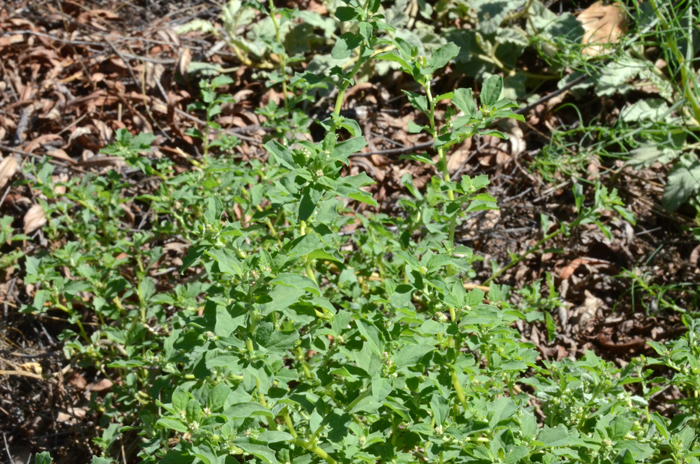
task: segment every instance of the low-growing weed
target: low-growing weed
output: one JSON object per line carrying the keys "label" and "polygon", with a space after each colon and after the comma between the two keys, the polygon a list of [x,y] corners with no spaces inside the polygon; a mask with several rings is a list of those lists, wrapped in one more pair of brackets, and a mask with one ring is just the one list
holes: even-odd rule
{"label": "low-growing weed", "polygon": [[[270,84],[282,86],[285,108],[270,106],[261,112],[282,123],[265,144],[268,160],[236,160],[234,139],[209,140],[219,128],[212,119],[230,98],[217,92],[230,81],[222,76],[202,84],[202,101],[190,109],[206,112],[207,130],[189,134],[203,139],[203,155],[191,170],[177,175],[173,162],[145,157],[153,136],[119,131],[116,143],[104,152],[122,156],[137,174],[159,184],[148,192],[120,173],[71,180],[59,199],[48,163],[38,165],[33,188],[41,192],[50,221],[47,232],[59,248],[29,256],[24,260],[25,283],[34,285],[32,301],[21,309],[29,313],[63,313],[71,328],[61,335],[66,356],[77,366],[92,368],[114,384],[104,398],[92,397],[93,410],[100,412],[102,435],[93,442],[103,455],[92,462],[110,462],[120,444],[137,444],[121,459],[148,463],[229,463],[251,461],[278,464],[376,462],[397,464],[418,462],[491,463],[697,463],[700,450],[697,439],[698,331],[690,319],[688,335],[669,346],[653,344],[661,358],[637,359],[621,369],[589,352],[578,361],[538,362],[539,351],[512,327],[518,320],[544,320],[552,338],[556,335],[551,313],[560,303],[550,279],[548,298],[533,287],[520,290],[521,306],[511,305],[508,288],[493,281],[554,237],[590,223],[610,234],[601,214],[606,210],[633,221],[616,192],[598,184],[588,200],[580,183],[573,189],[578,216],[571,224],[551,224],[542,216],[542,241],[504,266],[495,266],[486,288],[465,289],[464,280],[474,278],[473,263],[480,258],[454,238],[466,213],[497,208],[495,199],[486,192],[487,176],[450,178],[447,163],[452,147],[477,134],[506,137],[490,127],[499,118],[518,118],[498,76],[486,77],[476,104],[470,88],[434,95],[434,77],[464,50],[451,42],[434,48],[429,55],[400,35],[381,12],[379,0],[352,1],[335,9],[335,16],[348,26],[332,48],[331,58],[341,63],[324,74],[287,74],[292,54],[274,15],[257,25],[261,30],[270,22],[278,37],[256,56],[273,51],[280,60]],[[364,63],[393,62],[418,83],[423,92],[404,92],[412,106],[427,117],[428,125],[409,124],[410,132],[425,132],[433,138],[437,161],[421,153],[406,158],[435,165],[438,172],[421,192],[407,175],[402,180],[409,194],[400,201],[403,219],[371,212],[378,205],[365,188],[374,182],[367,174],[341,175],[349,157],[367,145],[358,122],[340,115],[344,99]],[[309,124],[295,110],[301,89],[323,87],[336,98],[332,114],[320,123],[326,134],[318,143],[293,136]],[[233,35],[237,23],[250,20],[243,7],[230,1],[223,14],[231,16],[228,37],[236,53],[253,53],[255,43]],[[671,420],[649,410],[653,394],[671,386],[684,393]],[[147,226],[124,227],[125,197],[144,212]],[[655,375],[658,365],[678,371],[671,379]],[[444,119],[436,118],[437,106],[446,107]],[[370,212],[358,213],[355,207],[363,202]],[[51,462],[44,453],[35,462]],[[4,219],[1,233],[9,238]]]}

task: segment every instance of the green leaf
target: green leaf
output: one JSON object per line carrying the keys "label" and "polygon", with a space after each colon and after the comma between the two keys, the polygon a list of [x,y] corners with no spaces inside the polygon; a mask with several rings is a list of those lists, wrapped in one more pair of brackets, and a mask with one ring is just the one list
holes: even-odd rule
{"label": "green leaf", "polygon": [[381,357],[383,352],[383,344],[380,339],[379,331],[373,324],[365,322],[361,320],[357,320],[356,322],[358,329],[367,341],[372,352],[373,353]]}
{"label": "green leaf", "polygon": [[407,90],[401,90],[406,94],[409,101],[413,107],[427,114],[429,113],[429,110],[427,98],[423,95],[418,94]]}
{"label": "green leaf", "polygon": [[90,464],[112,464],[114,463],[113,459],[95,456],[93,456],[90,462]]}
{"label": "green leaf", "polygon": [[409,120],[408,125],[408,132],[411,133],[419,133],[423,131],[423,130],[427,128],[427,126],[422,126],[418,125],[414,122],[411,120]]}
{"label": "green leaf", "polygon": [[263,461],[267,464],[277,464],[278,462],[276,458],[273,450],[266,446],[258,444],[250,443],[250,441],[246,439],[238,439],[234,440],[234,444],[246,452],[249,453]]}
{"label": "green leaf", "polygon": [[349,155],[360,152],[367,144],[366,138],[362,137],[354,137],[350,139],[340,143],[336,144],[335,148],[332,153],[333,157],[347,158]]}
{"label": "green leaf", "polygon": [[471,89],[460,88],[455,91],[452,101],[467,117],[472,117],[476,114],[477,110],[476,104],[473,97]]}
{"label": "green leaf", "polygon": [[450,409],[448,401],[440,394],[434,394],[431,400],[430,406],[434,416],[436,425],[440,425],[444,424],[449,414],[449,409]]}
{"label": "green leaf", "polygon": [[416,154],[402,155],[398,158],[401,159],[416,161],[429,164],[434,165],[433,159],[426,153],[422,153],[420,154]]}
{"label": "green leaf", "polygon": [[635,460],[633,455],[628,448],[620,451],[613,461],[613,464],[635,464]]}
{"label": "green leaf", "polygon": [[361,35],[348,32],[340,36],[334,46],[331,53],[332,58],[339,60],[347,59],[352,55],[352,51],[356,48],[359,47],[363,40]]}
{"label": "green leaf", "polygon": [[264,145],[264,146],[277,162],[284,167],[290,169],[294,169],[296,166],[293,157],[292,152],[288,149],[275,140],[271,140]]}
{"label": "green leaf", "polygon": [[276,431],[268,430],[259,435],[257,439],[261,441],[269,443],[286,442],[293,440],[293,436],[291,434],[281,431]]}
{"label": "green leaf", "polygon": [[313,280],[306,276],[298,274],[288,273],[282,273],[272,280],[271,283],[274,284],[283,285],[294,288],[308,291],[320,297],[320,291],[317,284]]}
{"label": "green leaf", "polygon": [[228,85],[234,83],[233,79],[227,75],[220,75],[211,80],[211,86],[215,89],[224,85]]}
{"label": "green leaf", "polygon": [[336,9],[335,14],[338,19],[342,22],[351,21],[359,17],[358,11],[354,8],[345,6],[341,6]]}
{"label": "green leaf", "polygon": [[190,395],[179,387],[175,389],[172,395],[172,405],[176,412],[184,411],[190,399]]}
{"label": "green leaf", "polygon": [[224,407],[226,401],[231,391],[230,387],[223,383],[220,383],[213,388],[209,394],[207,400],[207,404],[211,411],[217,411]]}
{"label": "green leaf", "polygon": [[363,191],[357,191],[359,192],[349,193],[347,196],[350,198],[372,206],[376,207],[378,206],[377,202],[373,199],[372,195]]}
{"label": "green leaf", "polygon": [[180,420],[176,418],[172,417],[163,417],[157,421],[156,424],[182,433],[188,432],[188,427]]}
{"label": "green leaf", "polygon": [[254,416],[264,416],[271,419],[274,417],[271,411],[267,408],[257,403],[241,403],[233,405],[224,411],[225,416],[230,419],[242,419]]}
{"label": "green leaf", "polygon": [[459,54],[460,48],[453,43],[447,43],[434,51],[429,61],[429,64],[427,68],[428,73],[432,74],[437,70],[442,68],[445,66],[454,58]]}
{"label": "green leaf", "polygon": [[690,196],[697,193],[700,189],[700,162],[694,153],[690,153],[682,156],[669,173],[668,178],[663,197],[663,206],[670,211],[674,211],[680,207]]}
{"label": "green leaf", "polygon": [[36,454],[34,463],[37,464],[51,464],[53,460],[51,456],[48,452],[45,451],[40,453]]}
{"label": "green leaf", "polygon": [[492,106],[496,104],[499,100],[500,96],[503,86],[502,78],[497,75],[492,75],[484,82],[480,96],[481,106]]}
{"label": "green leaf", "polygon": [[567,444],[570,436],[568,429],[562,424],[552,428],[545,426],[540,430],[537,440],[550,447],[563,446]]}
{"label": "green leaf", "polygon": [[155,136],[151,133],[140,133],[132,139],[130,140],[129,147],[131,150],[141,152],[150,150],[151,145],[155,139]]}
{"label": "green leaf", "polygon": [[394,355],[394,362],[398,368],[409,367],[416,365],[426,354],[434,350],[434,346],[430,345],[406,345]]}
{"label": "green leaf", "polygon": [[232,250],[224,248],[225,249],[214,250],[208,251],[207,254],[213,258],[218,264],[221,272],[240,277],[243,275],[241,264]]}

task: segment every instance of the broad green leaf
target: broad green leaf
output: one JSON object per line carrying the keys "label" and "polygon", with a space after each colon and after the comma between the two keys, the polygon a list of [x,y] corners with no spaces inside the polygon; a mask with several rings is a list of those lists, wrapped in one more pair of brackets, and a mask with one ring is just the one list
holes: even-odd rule
{"label": "broad green leaf", "polygon": [[365,322],[361,320],[357,320],[356,323],[358,328],[360,332],[364,337],[367,341],[372,352],[378,356],[382,356],[384,346],[380,339],[380,335],[379,331],[373,324]]}
{"label": "broad green leaf", "polygon": [[471,118],[476,114],[477,110],[476,104],[473,97],[471,89],[460,88],[455,91],[452,101],[464,114],[466,116]]}
{"label": "broad green leaf", "polygon": [[377,202],[373,199],[372,195],[368,193],[363,191],[355,192],[347,195],[348,197],[366,204],[376,207],[378,206]]}
{"label": "broad green leaf", "polygon": [[289,169],[293,169],[296,167],[293,158],[292,152],[288,149],[275,140],[271,140],[264,145],[264,146],[277,162],[284,167]]}
{"label": "broad green leaf", "polygon": [[230,387],[223,383],[220,383],[213,388],[209,394],[207,400],[207,404],[211,411],[217,411],[223,407],[231,391]]}
{"label": "broad green leaf", "polygon": [[272,412],[267,408],[257,403],[241,403],[233,405],[224,411],[224,415],[230,419],[241,419],[253,416],[264,416],[269,418],[273,418]]}
{"label": "broad green leaf", "polygon": [[267,430],[258,436],[258,440],[269,443],[286,442],[293,440],[293,436],[291,434],[281,431]]}
{"label": "broad green leaf", "polygon": [[481,105],[486,107],[495,105],[499,101],[501,92],[503,87],[503,83],[501,77],[497,75],[491,75],[484,83],[481,92],[480,97]]}
{"label": "broad green leaf", "polygon": [[233,79],[227,75],[221,75],[211,80],[211,86],[215,89],[224,85],[226,85],[234,83]]}
{"label": "broad green leaf", "polygon": [[362,137],[354,137],[350,139],[340,143],[336,144],[335,148],[332,154],[334,157],[338,157],[347,158],[349,155],[360,152],[367,144],[366,138]]}
{"label": "broad green leaf", "polygon": [[405,90],[401,90],[406,94],[409,101],[414,108],[418,109],[427,114],[429,113],[429,110],[427,98],[423,95],[417,94],[417,93]]}
{"label": "broad green leaf", "polygon": [[53,460],[49,453],[45,451],[44,452],[38,453],[36,454],[34,464],[51,464]]}
{"label": "broad green leaf", "polygon": [[180,388],[176,388],[172,395],[172,403],[173,407],[177,412],[184,411],[190,399],[189,394]]}
{"label": "broad green leaf", "polygon": [[189,428],[180,420],[172,417],[163,417],[158,420],[156,424],[182,433],[188,432]]}
{"label": "broad green leaf", "polygon": [[252,443],[246,439],[234,439],[234,444],[246,452],[251,454],[261,460],[267,464],[277,464],[278,462],[276,458],[273,450],[266,446],[258,444]]}
{"label": "broad green leaf", "polygon": [[331,55],[335,60],[342,60],[348,58],[352,55],[352,51],[356,48],[359,47],[363,40],[361,35],[348,32],[343,34],[339,37],[332,50]]}
{"label": "broad green leaf", "polygon": [[454,58],[459,54],[460,48],[453,43],[447,43],[434,51],[429,61],[429,64],[427,68],[428,73],[434,73],[435,71],[444,67]]}
{"label": "broad green leaf", "polygon": [[694,153],[683,155],[673,167],[669,173],[663,197],[663,206],[670,211],[674,211],[680,207],[690,196],[700,192],[700,162]]}
{"label": "broad green leaf", "polygon": [[441,395],[436,393],[432,397],[430,405],[433,412],[433,416],[435,420],[436,425],[440,425],[444,424],[449,414],[449,404],[447,400]]}
{"label": "broad green leaf", "polygon": [[545,426],[540,430],[537,440],[551,447],[563,446],[567,444],[570,436],[570,431],[562,424],[560,424],[553,428]]}
{"label": "broad green leaf", "polygon": [[213,258],[218,264],[221,272],[240,277],[243,275],[241,264],[233,251],[224,248],[222,249],[208,251],[207,254]]}
{"label": "broad green leaf", "polygon": [[351,21],[359,17],[359,15],[356,9],[351,7],[341,6],[336,9],[335,14],[338,19],[343,22]]}
{"label": "broad green leaf", "polygon": [[434,350],[434,346],[428,345],[406,345],[395,354],[394,358],[394,362],[398,368],[409,367],[416,365],[426,354]]}
{"label": "broad green leaf", "polygon": [[310,278],[304,275],[289,273],[282,273],[272,280],[271,283],[308,291],[320,297],[320,291],[317,284]]}

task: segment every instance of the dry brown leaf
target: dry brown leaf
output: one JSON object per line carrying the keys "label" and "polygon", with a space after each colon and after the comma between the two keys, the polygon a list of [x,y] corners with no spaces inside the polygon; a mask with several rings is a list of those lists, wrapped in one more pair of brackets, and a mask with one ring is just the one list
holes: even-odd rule
{"label": "dry brown leaf", "polygon": [[69,179],[65,173],[60,174],[52,176],[54,187],[54,192],[58,195],[63,195],[66,193],[67,189],[65,185],[60,185],[67,183]]}
{"label": "dry brown leaf", "polygon": [[182,53],[178,61],[178,70],[183,77],[187,82],[188,76],[188,71],[192,56],[192,54],[189,48],[185,48]]}
{"label": "dry brown leaf", "polygon": [[108,379],[102,379],[90,386],[90,391],[99,393],[108,390],[113,386],[113,382]]}
{"label": "dry brown leaf", "polygon": [[[689,262],[690,260],[691,265],[697,267],[700,259],[700,245],[699,245],[693,249],[690,255]],[[0,182],[0,186],[2,185]]]}
{"label": "dry brown leaf", "polygon": [[582,53],[591,56],[597,56],[605,53],[607,44],[616,43],[626,30],[627,24],[625,16],[617,4],[605,5],[598,1],[592,4],[578,15],[578,19],[585,31],[583,39],[585,46]]}
{"label": "dry brown leaf", "polygon": [[72,164],[76,162],[63,150],[61,149],[54,149],[56,150],[47,151],[46,154],[48,156],[62,160],[64,160]]}
{"label": "dry brown leaf", "polygon": [[588,322],[593,321],[596,317],[598,309],[603,305],[603,301],[595,296],[587,290],[585,290],[585,300],[583,304],[575,310],[575,314],[578,319],[578,323],[581,327],[585,326]]}
{"label": "dry brown leaf", "polygon": [[108,126],[102,121],[98,119],[93,119],[93,123],[99,132],[100,140],[106,144],[109,144],[113,142],[113,137],[114,133],[113,129]]}
{"label": "dry brown leaf", "polygon": [[90,127],[76,127],[70,135],[68,140],[67,145],[70,145],[76,138],[93,133]]}
{"label": "dry brown leaf", "polygon": [[24,234],[28,235],[37,230],[47,223],[47,219],[44,210],[40,204],[36,204],[27,211],[24,217]]}
{"label": "dry brown leaf", "polygon": [[8,156],[0,162],[0,188],[3,188],[16,172],[19,164],[17,160],[14,156]]}
{"label": "dry brown leaf", "polygon": [[565,267],[560,271],[559,276],[562,280],[568,279],[580,266],[588,264],[595,265],[609,265],[610,263],[591,258],[584,257],[580,258],[577,258],[572,261]]}
{"label": "dry brown leaf", "polygon": [[24,146],[24,151],[31,153],[37,148],[42,145],[58,140],[62,140],[61,136],[57,134],[44,134],[34,139]]}

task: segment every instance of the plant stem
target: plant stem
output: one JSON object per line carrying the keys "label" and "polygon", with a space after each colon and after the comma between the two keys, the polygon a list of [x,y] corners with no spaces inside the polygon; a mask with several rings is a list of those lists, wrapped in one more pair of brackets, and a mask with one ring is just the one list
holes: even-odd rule
{"label": "plant stem", "polygon": [[[348,88],[351,82],[358,71],[364,60],[361,56],[364,54],[365,46],[361,44],[359,51],[359,56],[352,69],[348,75],[343,79],[345,79],[339,90],[336,100],[333,113],[337,118],[340,114],[341,108],[344,101],[345,95]],[[334,121],[331,125],[331,132],[336,133],[334,132],[338,129]]]}
{"label": "plant stem", "polygon": [[456,371],[453,368],[451,375],[452,382],[456,392],[457,396],[465,411],[467,410],[467,404],[463,389],[459,381]]}
{"label": "plant stem", "polygon": [[299,437],[295,429],[287,408],[285,408],[282,413],[284,419],[287,426],[289,430],[289,432],[295,439]]}
{"label": "plant stem", "polygon": [[371,391],[368,389],[363,392],[354,400],[347,406],[347,411],[351,411],[359,402],[371,394]]}
{"label": "plant stem", "polygon": [[[285,109],[289,114],[289,102],[287,90],[286,60],[286,51],[278,55],[280,60],[280,69],[282,77],[282,89]],[[276,41],[284,50],[284,45],[281,39],[280,28],[276,16],[276,8],[273,0],[269,0],[270,16],[276,31]]]}
{"label": "plant stem", "polygon": [[304,441],[300,439],[294,439],[293,443],[315,454],[330,464],[337,464],[337,462],[332,458],[323,450],[319,446],[313,445]]}
{"label": "plant stem", "polygon": [[[437,103],[435,99],[433,98],[430,86],[430,80],[427,80],[424,86],[429,104],[429,112],[430,130],[434,140],[437,140],[438,136],[438,132],[435,121],[435,108]],[[448,183],[451,181],[449,173],[447,156],[442,146],[439,146],[437,150],[439,161],[442,171],[444,181]],[[454,238],[456,226],[457,213],[450,218],[448,233],[448,250],[454,249]],[[452,202],[455,200],[455,195],[453,190],[450,187],[447,192],[449,201]],[[451,265],[448,268],[448,274],[451,275],[455,271]]]}

